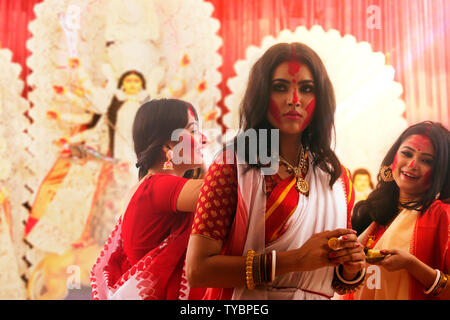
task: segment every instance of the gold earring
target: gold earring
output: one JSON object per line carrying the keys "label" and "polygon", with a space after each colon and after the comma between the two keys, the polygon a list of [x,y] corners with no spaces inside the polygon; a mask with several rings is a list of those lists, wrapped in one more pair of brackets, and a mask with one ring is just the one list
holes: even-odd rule
{"label": "gold earring", "polygon": [[390,165],[388,166],[382,166],[379,173],[381,178],[384,182],[389,182],[395,180],[393,179],[392,166]]}

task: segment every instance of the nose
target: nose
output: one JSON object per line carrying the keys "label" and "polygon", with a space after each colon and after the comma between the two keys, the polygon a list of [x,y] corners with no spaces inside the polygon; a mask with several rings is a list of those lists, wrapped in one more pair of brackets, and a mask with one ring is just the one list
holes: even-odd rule
{"label": "nose", "polygon": [[415,168],[416,166],[416,160],[414,159],[412,159],[408,166],[408,168]]}
{"label": "nose", "polygon": [[295,88],[290,96],[289,100],[288,101],[288,105],[291,106],[299,107],[301,105],[299,97],[297,91],[297,89]]}

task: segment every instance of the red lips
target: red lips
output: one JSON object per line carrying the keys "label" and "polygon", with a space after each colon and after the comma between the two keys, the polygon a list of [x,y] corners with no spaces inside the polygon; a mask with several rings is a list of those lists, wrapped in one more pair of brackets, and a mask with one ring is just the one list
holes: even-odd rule
{"label": "red lips", "polygon": [[302,115],[296,111],[293,110],[288,112],[284,114],[283,113],[283,117],[290,119],[298,119],[302,118]]}
{"label": "red lips", "polygon": [[412,179],[413,180],[418,178],[419,177],[415,174],[411,173],[410,172],[401,170],[402,171],[400,171],[403,176],[408,179]]}

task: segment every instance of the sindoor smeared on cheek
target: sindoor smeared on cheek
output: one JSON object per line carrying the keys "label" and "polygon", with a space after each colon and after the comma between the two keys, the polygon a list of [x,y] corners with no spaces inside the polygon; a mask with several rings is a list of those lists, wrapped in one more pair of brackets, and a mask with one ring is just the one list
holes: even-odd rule
{"label": "sindoor smeared on cheek", "polygon": [[280,111],[278,106],[275,101],[274,102],[271,98],[269,105],[269,112],[272,116],[276,122],[277,123],[279,124],[281,122]]}
{"label": "sindoor smeared on cheek", "polygon": [[303,130],[308,126],[312,119],[314,112],[316,104],[316,100],[314,97],[309,103],[306,108],[307,115],[303,123],[301,130]]}
{"label": "sindoor smeared on cheek", "polygon": [[391,170],[394,171],[397,165],[398,157],[398,155],[396,154],[392,164],[392,166]]}

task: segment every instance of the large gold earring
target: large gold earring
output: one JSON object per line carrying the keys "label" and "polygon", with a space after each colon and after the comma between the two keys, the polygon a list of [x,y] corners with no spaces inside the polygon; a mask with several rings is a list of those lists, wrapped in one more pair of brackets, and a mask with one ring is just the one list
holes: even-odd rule
{"label": "large gold earring", "polygon": [[393,179],[392,166],[390,165],[388,166],[382,166],[379,173],[381,178],[384,182],[389,182],[395,180]]}

